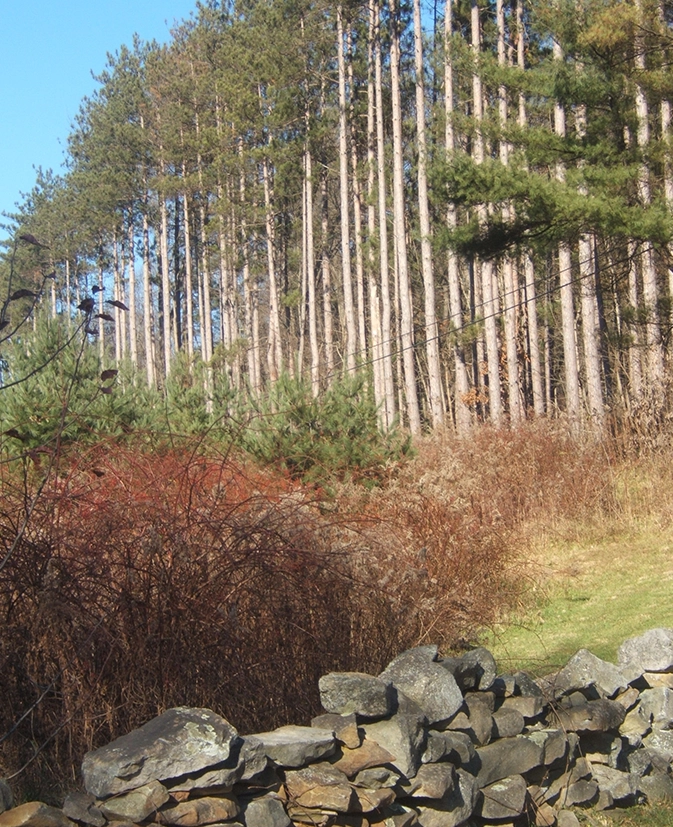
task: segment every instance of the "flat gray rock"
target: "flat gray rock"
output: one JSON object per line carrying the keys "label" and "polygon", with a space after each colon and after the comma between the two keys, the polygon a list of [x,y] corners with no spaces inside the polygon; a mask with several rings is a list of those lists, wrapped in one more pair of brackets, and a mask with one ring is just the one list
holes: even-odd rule
{"label": "flat gray rock", "polygon": [[333,731],[323,730],[311,727],[288,725],[269,732],[255,734],[254,738],[261,743],[265,755],[281,767],[296,768],[328,756],[335,752],[337,744]]}
{"label": "flat gray rock", "polygon": [[497,738],[512,737],[522,733],[525,726],[525,722],[523,716],[518,710],[511,708],[501,708],[493,714],[493,737]]}
{"label": "flat gray rock", "polygon": [[623,722],[626,714],[624,707],[617,702],[604,699],[588,701],[567,707],[560,707],[554,710],[554,715],[558,720],[560,727],[569,732],[581,732],[585,731],[600,732],[618,729]]}
{"label": "flat gray rock", "polygon": [[602,697],[611,698],[620,691],[626,689],[628,683],[616,665],[600,659],[587,649],[580,649],[556,675],[554,686],[556,697],[578,690],[583,690],[594,686]]}
{"label": "flat gray rock", "polygon": [[592,774],[594,779],[598,784],[601,791],[605,791],[611,794],[614,802],[635,802],[639,781],[638,777],[630,773],[623,772],[603,765],[592,765]]}
{"label": "flat gray rock", "polygon": [[655,803],[673,800],[673,778],[670,774],[662,772],[656,772],[639,778],[638,785],[639,791],[645,795],[649,803]]}
{"label": "flat gray rock", "polygon": [[416,807],[418,814],[418,826],[423,827],[457,827],[467,821],[474,811],[477,801],[479,792],[474,777],[463,770],[457,770],[457,782],[453,788],[443,799],[436,801],[430,801],[426,804],[420,804]]}
{"label": "flat gray rock", "polygon": [[64,801],[63,812],[69,819],[96,827],[104,827],[107,822],[107,820],[101,811],[96,805],[96,800],[94,796],[77,792],[73,792],[68,794]]}
{"label": "flat gray rock", "polygon": [[386,667],[379,677],[383,681],[391,684],[417,705],[427,718],[430,725],[448,720],[456,713],[463,703],[463,696],[452,674],[445,669],[438,663],[428,659],[428,647],[421,647],[402,654]]}
{"label": "flat gray rock", "polygon": [[420,767],[416,775],[413,779],[402,782],[397,790],[398,798],[411,797],[417,798],[444,799],[456,784],[456,772],[454,766],[448,763],[442,764],[426,764]]}
{"label": "flat gray rock", "polygon": [[232,745],[238,742],[238,733],[225,719],[210,710],[180,707],[171,709],[137,729],[86,755],[81,767],[86,791],[101,799],[139,787],[153,780],[161,781],[192,773],[196,773],[211,766],[225,762],[229,756]]}
{"label": "flat gray rock", "polygon": [[265,796],[265,797],[254,799],[243,806],[242,813],[246,827],[291,827],[291,821],[282,802],[276,798]]}
{"label": "flat gray rock", "polygon": [[416,716],[398,714],[387,720],[363,724],[362,728],[365,732],[367,738],[377,743],[395,758],[390,763],[404,775],[409,778],[413,777],[421,765],[421,757],[425,749],[425,731],[422,718]]}
{"label": "flat gray rock", "polygon": [[638,665],[641,672],[664,672],[673,671],[673,629],[661,628],[655,628],[635,637],[626,640],[620,647],[618,651],[618,663],[620,667],[632,664]]}
{"label": "flat gray rock", "polygon": [[537,743],[526,735],[520,735],[512,738],[501,739],[477,750],[477,755],[481,764],[477,777],[478,786],[482,788],[509,776],[520,775],[542,765],[543,761],[543,746]]}
{"label": "flat gray rock", "polygon": [[395,693],[390,683],[368,674],[351,672],[330,673],[320,678],[319,685],[321,704],[327,712],[342,715],[354,714],[366,718],[382,718],[392,713],[395,700]]}
{"label": "flat gray rock", "polygon": [[516,818],[524,812],[527,799],[527,786],[522,776],[517,775],[507,777],[483,788],[481,803],[478,811],[483,819],[503,820]]}
{"label": "flat gray rock", "polygon": [[490,689],[494,682],[497,674],[496,662],[491,652],[482,646],[464,653],[462,656],[453,658],[449,657],[440,660],[441,665],[453,675],[462,693],[469,691],[478,690],[484,691]]}
{"label": "flat gray rock", "polygon": [[662,686],[645,690],[641,694],[640,712],[651,724],[653,729],[671,729],[673,726],[673,691],[667,687]]}
{"label": "flat gray rock", "polygon": [[468,765],[475,759],[476,751],[471,739],[466,733],[455,731],[438,732],[430,730],[427,734],[426,748],[422,756],[422,763],[435,763],[443,761],[449,762],[458,767]]}
{"label": "flat gray rock", "polygon": [[169,800],[169,794],[165,787],[158,781],[152,781],[146,785],[113,797],[104,802],[100,806],[101,811],[110,821],[129,821],[135,823],[139,823],[149,818],[164,804]]}

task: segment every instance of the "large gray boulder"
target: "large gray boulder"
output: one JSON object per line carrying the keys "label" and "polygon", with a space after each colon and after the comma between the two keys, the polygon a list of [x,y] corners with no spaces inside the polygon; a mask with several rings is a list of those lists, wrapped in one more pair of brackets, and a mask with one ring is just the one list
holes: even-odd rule
{"label": "large gray boulder", "polygon": [[673,690],[662,686],[642,691],[641,696],[640,711],[642,716],[651,723],[653,729],[671,729],[673,726]]}
{"label": "large gray boulder", "polygon": [[638,665],[641,674],[645,672],[664,672],[673,671],[673,629],[661,628],[654,628],[641,635],[626,640],[620,647],[618,651],[618,664],[622,667],[629,665]]}
{"label": "large gray boulder", "polygon": [[239,742],[237,730],[223,718],[211,710],[180,707],[171,709],[137,729],[86,755],[81,767],[86,791],[102,799],[140,787],[153,780],[161,781],[197,772],[226,761],[234,744]]}
{"label": "large gray boulder", "polygon": [[418,706],[427,718],[430,725],[450,719],[462,706],[463,696],[452,674],[432,659],[432,653],[437,647],[419,647],[403,653],[388,665],[379,677],[386,683],[390,683]]}
{"label": "large gray boulder", "polygon": [[266,796],[249,801],[243,808],[242,813],[246,827],[291,827],[291,821],[281,801],[271,796]]}

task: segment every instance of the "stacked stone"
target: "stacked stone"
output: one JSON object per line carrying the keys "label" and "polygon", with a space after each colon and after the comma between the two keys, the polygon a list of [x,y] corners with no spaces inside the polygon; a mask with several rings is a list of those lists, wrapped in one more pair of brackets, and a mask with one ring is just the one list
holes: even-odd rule
{"label": "stacked stone", "polygon": [[498,675],[492,654],[480,647],[458,658],[440,658],[436,646],[419,647],[400,654],[379,676],[356,673],[332,673],[321,678],[319,686],[324,713],[307,726],[291,726],[243,737],[225,720],[208,709],[175,708],[84,758],[82,770],[86,792],[69,795],[62,810],[35,801],[12,809],[10,791],[0,786],[0,827],[128,827],[153,824],[181,827],[289,827],[293,825],[341,825],[345,827],[443,827],[534,824],[538,827],[571,827],[579,823],[571,806],[624,807],[640,801],[673,798],[673,629],[656,629],[622,644],[617,666],[581,649],[560,672],[537,682],[526,674]]}

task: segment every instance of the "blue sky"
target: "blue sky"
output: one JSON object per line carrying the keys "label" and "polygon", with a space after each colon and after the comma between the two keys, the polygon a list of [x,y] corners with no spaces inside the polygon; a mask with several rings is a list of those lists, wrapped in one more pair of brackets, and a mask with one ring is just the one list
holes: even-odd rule
{"label": "blue sky", "polygon": [[123,44],[131,44],[135,32],[144,40],[168,41],[173,23],[188,19],[195,6],[194,0],[62,0],[58,3],[49,0],[0,0],[0,212],[12,212],[21,192],[31,191],[35,181],[35,167],[60,170],[71,125],[83,97],[92,93],[97,86],[91,75],[105,68],[107,52],[113,53]]}

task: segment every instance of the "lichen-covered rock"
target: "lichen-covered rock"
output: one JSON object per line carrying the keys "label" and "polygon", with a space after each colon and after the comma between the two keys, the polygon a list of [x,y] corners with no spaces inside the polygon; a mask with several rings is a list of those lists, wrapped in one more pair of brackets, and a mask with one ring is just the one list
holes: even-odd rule
{"label": "lichen-covered rock", "polygon": [[476,756],[475,748],[468,734],[458,731],[450,731],[438,732],[431,730],[427,733],[426,748],[422,756],[422,763],[436,763],[442,761],[446,761],[458,766],[464,767],[472,762]]}
{"label": "lichen-covered rock", "polygon": [[332,731],[300,726],[288,725],[269,732],[257,733],[254,737],[262,743],[262,747],[267,757],[281,767],[296,768],[317,761],[334,753],[337,746],[336,740]]}
{"label": "lichen-covered rock", "polygon": [[108,822],[101,810],[97,807],[95,796],[77,792],[71,792],[65,799],[63,807],[63,812],[69,819],[95,827],[103,827]]}
{"label": "lichen-covered rock", "polygon": [[477,750],[477,755],[480,762],[480,766],[477,777],[478,787],[484,787],[509,776],[521,775],[543,764],[543,747],[525,734],[511,738],[501,739]]}
{"label": "lichen-covered rock", "polygon": [[603,765],[594,764],[592,767],[592,775],[594,779],[598,784],[601,791],[608,791],[615,802],[630,802],[635,803],[635,799],[638,789],[638,778],[632,774],[628,773]]}
{"label": "lichen-covered rock", "polygon": [[440,664],[453,675],[459,688],[463,693],[473,690],[485,691],[491,688],[497,676],[497,669],[495,660],[489,650],[483,647],[479,647],[466,653],[461,656],[453,658],[449,657],[441,659]]}
{"label": "lichen-covered rock", "polygon": [[226,761],[233,745],[239,738],[237,731],[223,718],[210,710],[180,707],[171,709],[137,729],[86,755],[81,767],[86,791],[101,799],[134,789],[154,780],[160,781],[200,771]]}
{"label": "lichen-covered rock", "polygon": [[100,804],[100,810],[108,819],[118,821],[129,821],[135,823],[139,823],[147,819],[169,800],[169,794],[165,787],[158,781],[152,781],[146,785],[108,799]]}
{"label": "lichen-covered rock", "polygon": [[641,674],[646,671],[653,672],[664,672],[673,671],[673,629],[661,628],[654,628],[641,635],[633,637],[627,640],[618,648],[618,663],[620,667],[637,665]]}
{"label": "lichen-covered rock", "polygon": [[602,697],[611,698],[620,691],[626,689],[628,683],[616,665],[602,660],[586,649],[580,649],[557,674],[554,685],[555,695],[558,697],[573,691],[595,687]]}
{"label": "lichen-covered rock", "polygon": [[456,772],[452,764],[445,763],[443,764],[428,764],[421,766],[413,779],[402,782],[398,788],[398,798],[408,797],[438,799],[444,798],[456,784]]}
{"label": "lichen-covered rock", "polygon": [[245,804],[242,808],[241,814],[244,820],[246,827],[291,827],[291,821],[282,802],[276,798],[268,796],[253,799]]}
{"label": "lichen-covered rock", "polygon": [[618,729],[625,719],[625,708],[617,702],[604,699],[591,701],[587,701],[567,707],[559,707],[554,710],[554,717],[558,720],[560,727],[570,732],[605,732],[609,730]]}
{"label": "lichen-covered rock", "polygon": [[360,744],[362,739],[358,727],[357,719],[354,713],[346,715],[331,713],[327,713],[311,719],[311,726],[315,728],[327,730],[332,730],[337,740],[350,749],[356,749]]}
{"label": "lichen-covered rock", "polygon": [[288,770],[285,775],[285,782],[288,795],[292,802],[304,808],[311,808],[346,813],[352,808],[353,798],[353,790],[345,774],[330,764],[322,763],[296,770]]}
{"label": "lichen-covered rock", "polygon": [[417,716],[397,714],[386,720],[363,724],[363,728],[367,738],[377,743],[394,757],[390,763],[404,775],[410,778],[414,776],[421,764],[421,759],[425,746],[425,730],[423,726],[423,720]]}
{"label": "lichen-covered rock", "polygon": [[641,693],[640,710],[640,714],[651,723],[652,729],[671,729],[673,726],[673,691],[667,687],[662,686],[653,688],[645,690]]}
{"label": "lichen-covered rock", "polygon": [[450,719],[459,709],[463,702],[463,696],[452,674],[435,661],[429,659],[428,647],[420,647],[405,652],[389,664],[379,677],[383,681],[391,684],[419,707],[431,725]]}
{"label": "lichen-covered rock", "polygon": [[319,679],[319,685],[321,704],[327,712],[345,715],[353,713],[364,718],[383,718],[392,713],[395,700],[395,693],[390,683],[368,674],[351,672],[328,673]]}
{"label": "lichen-covered rock", "polygon": [[418,823],[421,827],[457,827],[467,821],[474,811],[477,801],[479,792],[474,777],[463,770],[457,770],[457,782],[452,789],[443,799],[417,805]]}
{"label": "lichen-covered rock", "polygon": [[503,820],[516,818],[522,814],[526,808],[527,794],[527,788],[526,783],[522,776],[517,775],[504,778],[481,789],[482,796],[477,811],[483,819]]}

